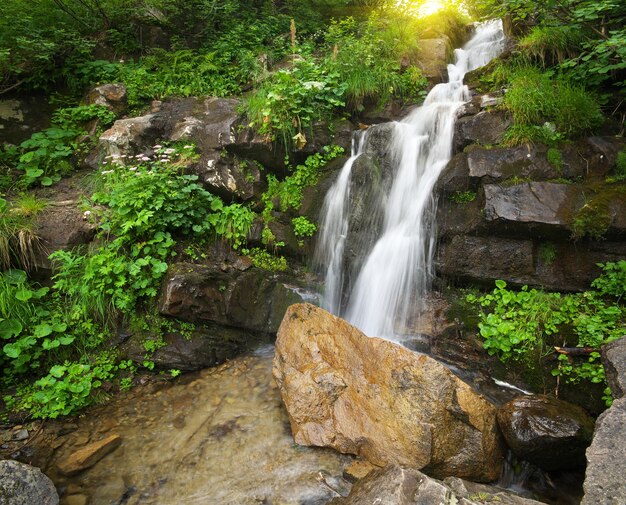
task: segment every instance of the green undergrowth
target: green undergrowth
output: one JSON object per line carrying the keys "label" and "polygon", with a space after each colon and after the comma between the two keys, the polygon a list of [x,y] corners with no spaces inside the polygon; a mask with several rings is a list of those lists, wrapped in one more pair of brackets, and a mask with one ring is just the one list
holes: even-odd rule
{"label": "green undergrowth", "polygon": [[[25,189],[32,186],[50,186],[75,170],[75,160],[82,154],[86,153],[93,145],[93,139],[116,119],[116,115],[105,107],[100,105],[83,105],[83,106],[60,108],[52,115],[52,126],[34,134],[18,146],[6,145],[0,149],[0,163],[9,168],[7,177],[0,179],[0,191],[11,189]],[[94,136],[87,138],[87,126],[95,122],[96,126]]]}
{"label": "green undergrowth", "polygon": [[[150,356],[164,345],[163,334],[174,331],[189,336],[196,326],[168,320],[155,313],[156,300],[164,275],[179,250],[199,260],[203,254],[201,250],[188,244],[202,245],[220,240],[250,257],[255,266],[274,271],[287,270],[287,260],[276,253],[280,245],[271,234],[269,225],[274,217],[274,202],[282,212],[291,213],[294,234],[301,244],[315,233],[316,225],[298,213],[305,188],[318,182],[321,167],[344,152],[340,147],[328,147],[296,167],[282,181],[268,175],[269,188],[263,198],[264,248],[249,247],[249,232],[258,215],[248,205],[225,202],[205,189],[186,168],[198,159],[193,145],[154,145],[147,153],[132,156],[108,156],[92,184],[96,191],[83,204],[84,218],[92,221],[97,230],[96,240],[89,246],[57,251],[50,256],[56,271],[51,286],[42,287],[28,280],[25,270],[13,268],[0,275],[0,359],[3,390],[12,392],[3,397],[8,409],[25,412],[36,418],[52,418],[73,413],[108,395],[101,389],[104,384],[114,384],[114,388],[127,388],[139,367],[150,370],[156,368]],[[42,209],[24,197],[11,203],[2,200],[0,219],[5,228],[6,267],[28,263],[15,242],[20,230],[28,230],[29,219]],[[146,336],[142,344],[146,354],[138,365],[120,358],[112,342],[122,326]]]}
{"label": "green undergrowth", "polygon": [[[604,272],[592,284],[592,289],[578,294],[550,293],[525,286],[520,291],[508,289],[506,282],[499,280],[491,293],[480,296],[473,294],[467,296],[468,301],[480,307],[479,333],[483,340],[483,345],[490,355],[494,355],[504,362],[513,361],[530,369],[541,368],[543,358],[554,353],[556,347],[562,348],[575,347],[588,349],[587,355],[581,358],[561,352],[551,374],[570,383],[578,383],[582,381],[606,385],[604,371],[601,363],[599,350],[602,345],[622,337],[626,329],[626,310],[623,305],[626,292],[626,260],[613,263],[600,264]],[[604,395],[608,405],[611,401],[610,392],[607,387]]]}

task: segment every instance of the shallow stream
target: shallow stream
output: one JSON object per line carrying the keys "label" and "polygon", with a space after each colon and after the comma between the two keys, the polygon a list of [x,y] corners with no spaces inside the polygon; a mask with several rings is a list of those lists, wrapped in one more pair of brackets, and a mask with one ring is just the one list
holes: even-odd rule
{"label": "shallow stream", "polygon": [[[116,396],[112,401],[68,423],[47,422],[36,440],[23,450],[20,459],[28,459],[50,476],[63,496],[61,503],[80,502],[78,497],[87,497],[89,505],[129,504],[154,505],[230,504],[321,505],[337,495],[325,482],[332,482],[354,458],[326,449],[317,449],[298,446],[293,443],[287,416],[271,375],[272,346],[250,356],[234,360],[221,366],[185,376],[174,383],[148,383]],[[122,444],[91,468],[74,477],[65,477],[56,470],[57,463],[80,447],[115,433],[122,438]]]}

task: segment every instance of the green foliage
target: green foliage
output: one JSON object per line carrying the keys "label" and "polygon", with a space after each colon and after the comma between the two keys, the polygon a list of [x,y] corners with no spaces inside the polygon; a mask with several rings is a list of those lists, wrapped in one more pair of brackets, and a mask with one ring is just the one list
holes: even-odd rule
{"label": "green foliage", "polygon": [[[325,146],[322,153],[317,153],[307,158],[303,164],[297,165],[291,174],[281,181],[272,175],[267,177],[268,188],[261,198],[263,209],[261,213],[264,225],[262,240],[265,245],[274,244],[275,238],[269,227],[270,222],[274,219],[275,204],[282,212],[297,211],[301,208],[304,188],[315,185],[318,181],[320,176],[320,169],[335,158],[343,154],[344,150],[338,146]],[[299,224],[303,221],[295,221]]]}
{"label": "green foliage", "polygon": [[342,83],[337,72],[327,70],[310,58],[295,60],[293,68],[280,70],[264,81],[256,92],[246,102],[247,116],[260,133],[267,136],[271,140],[279,140],[286,146],[292,146],[297,134],[302,134],[304,130],[311,127],[315,121],[330,117],[333,110],[344,105],[343,97],[346,85]]}
{"label": "green foliage", "polygon": [[603,239],[611,223],[611,216],[609,211],[602,201],[598,201],[594,199],[590,199],[576,212],[571,226],[572,230],[572,238],[575,240],[587,237],[595,240],[599,240]]}
{"label": "green foliage", "polygon": [[597,265],[603,269],[603,274],[592,282],[592,287],[596,289],[602,296],[612,296],[620,299],[626,295],[626,260],[621,260],[617,262],[611,262]]}
{"label": "green foliage", "polygon": [[264,249],[258,248],[251,248],[253,249],[241,251],[249,256],[252,262],[255,267],[270,271],[277,271],[279,272],[287,270],[288,267],[286,258],[282,256],[273,254]]}
{"label": "green foliage", "polygon": [[295,236],[299,239],[298,242],[300,246],[304,246],[304,238],[308,237],[312,237],[317,230],[317,226],[304,216],[300,216],[292,219],[292,223],[293,229]]}
{"label": "green foliage", "polygon": [[481,13],[494,17],[510,16],[520,30],[533,26],[532,30],[521,42],[521,47],[529,56],[537,58],[548,64],[560,62],[559,69],[571,79],[586,87],[597,86],[623,88],[625,84],[624,73],[626,66],[626,31],[624,27],[626,19],[626,7],[623,2],[612,0],[550,0],[546,1],[504,0],[475,0],[473,3]]}
{"label": "green foliage", "polygon": [[76,138],[81,131],[74,129],[64,129],[56,127],[52,127],[33,134],[30,139],[23,142],[20,146],[22,153],[16,166],[19,171],[23,171],[22,182],[27,187],[37,183],[43,186],[49,186],[58,181],[62,175],[67,174],[73,169],[69,159],[77,148]]}
{"label": "green foliage", "polygon": [[477,193],[473,191],[458,191],[449,197],[451,201],[457,204],[464,204],[469,203],[473,201],[477,198]]}
{"label": "green foliage", "polygon": [[[626,261],[600,265],[604,272],[592,285],[595,289],[583,293],[562,295],[558,293],[547,293],[524,286],[520,291],[508,290],[504,281],[496,281],[496,287],[492,293],[478,297],[472,294],[468,296],[468,301],[479,304],[482,308],[478,325],[487,351],[505,361],[513,360],[524,363],[531,368],[536,366],[541,357],[551,352],[550,347],[556,345],[586,347],[597,350],[604,344],[619,338],[624,334],[626,311],[621,303],[626,277]],[[599,352],[593,351],[585,361],[579,362],[566,355],[559,356],[558,367],[552,371],[552,375],[565,377],[567,381],[575,383],[584,380],[596,383],[604,383],[604,374],[599,358]]]}
{"label": "green foliage", "polygon": [[547,242],[546,243],[542,243],[539,247],[538,251],[538,255],[542,262],[547,265],[551,265],[555,260],[557,255],[557,251],[556,247],[553,243]]}
{"label": "green foliage", "polygon": [[59,109],[53,114],[51,127],[35,133],[27,140],[21,143],[18,149],[5,149],[3,156],[8,164],[15,167],[21,174],[20,185],[27,187],[37,184],[48,187],[73,170],[72,160],[80,147],[77,137],[86,134],[85,127],[87,123],[93,120],[99,120],[100,128],[110,125],[117,116],[102,105],[90,105]]}
{"label": "green foliage", "polygon": [[353,18],[349,17],[341,20],[332,22],[326,33],[326,42],[329,47],[334,47],[333,57],[327,61],[327,65],[338,74],[341,83],[345,83],[345,91],[348,104],[352,111],[362,111],[365,100],[382,106],[395,93],[401,95],[405,92],[417,96],[425,87],[423,78],[417,67],[411,67],[410,73],[403,79],[400,72],[401,38],[390,38],[386,36],[391,29],[390,25],[384,26],[382,20],[372,16],[367,22],[359,23]]}
{"label": "green foliage", "polygon": [[[626,149],[622,149],[617,155],[616,163],[614,173],[610,178],[610,182],[617,182],[621,181],[626,180]],[[609,178],[606,179],[609,181]]]}

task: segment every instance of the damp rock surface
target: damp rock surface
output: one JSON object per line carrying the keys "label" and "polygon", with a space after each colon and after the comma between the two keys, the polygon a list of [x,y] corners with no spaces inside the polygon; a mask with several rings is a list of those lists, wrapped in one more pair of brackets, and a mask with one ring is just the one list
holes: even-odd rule
{"label": "damp rock surface", "polygon": [[560,470],[585,466],[585,450],[591,441],[594,427],[593,419],[580,407],[545,395],[525,395],[512,400],[498,410],[498,423],[509,446],[516,456],[547,470]]}

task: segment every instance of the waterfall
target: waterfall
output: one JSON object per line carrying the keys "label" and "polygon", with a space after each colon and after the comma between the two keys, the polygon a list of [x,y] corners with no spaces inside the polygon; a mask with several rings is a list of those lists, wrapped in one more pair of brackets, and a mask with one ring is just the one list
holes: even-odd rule
{"label": "waterfall", "polygon": [[472,38],[463,48],[455,50],[455,63],[448,65],[449,82],[435,85],[421,105],[400,122],[393,122],[389,141],[386,146],[388,162],[385,168],[390,171],[389,185],[381,184],[385,192],[378,198],[370,198],[366,212],[373,216],[380,216],[380,228],[372,241],[356,241],[356,246],[367,244],[367,248],[355,247],[356,251],[346,251],[346,243],[351,232],[351,192],[355,191],[353,182],[355,165],[371,148],[373,133],[361,132],[353,142],[352,155],[342,169],[337,180],[326,195],[320,223],[320,233],[314,262],[324,276],[323,308],[343,317],[368,335],[396,339],[399,329],[406,326],[416,306],[430,287],[434,274],[433,260],[436,242],[435,201],[433,188],[442,170],[451,158],[454,127],[458,108],[470,99],[469,89],[462,82],[466,73],[487,63],[502,51],[504,40],[501,20],[495,20],[478,25]]}

